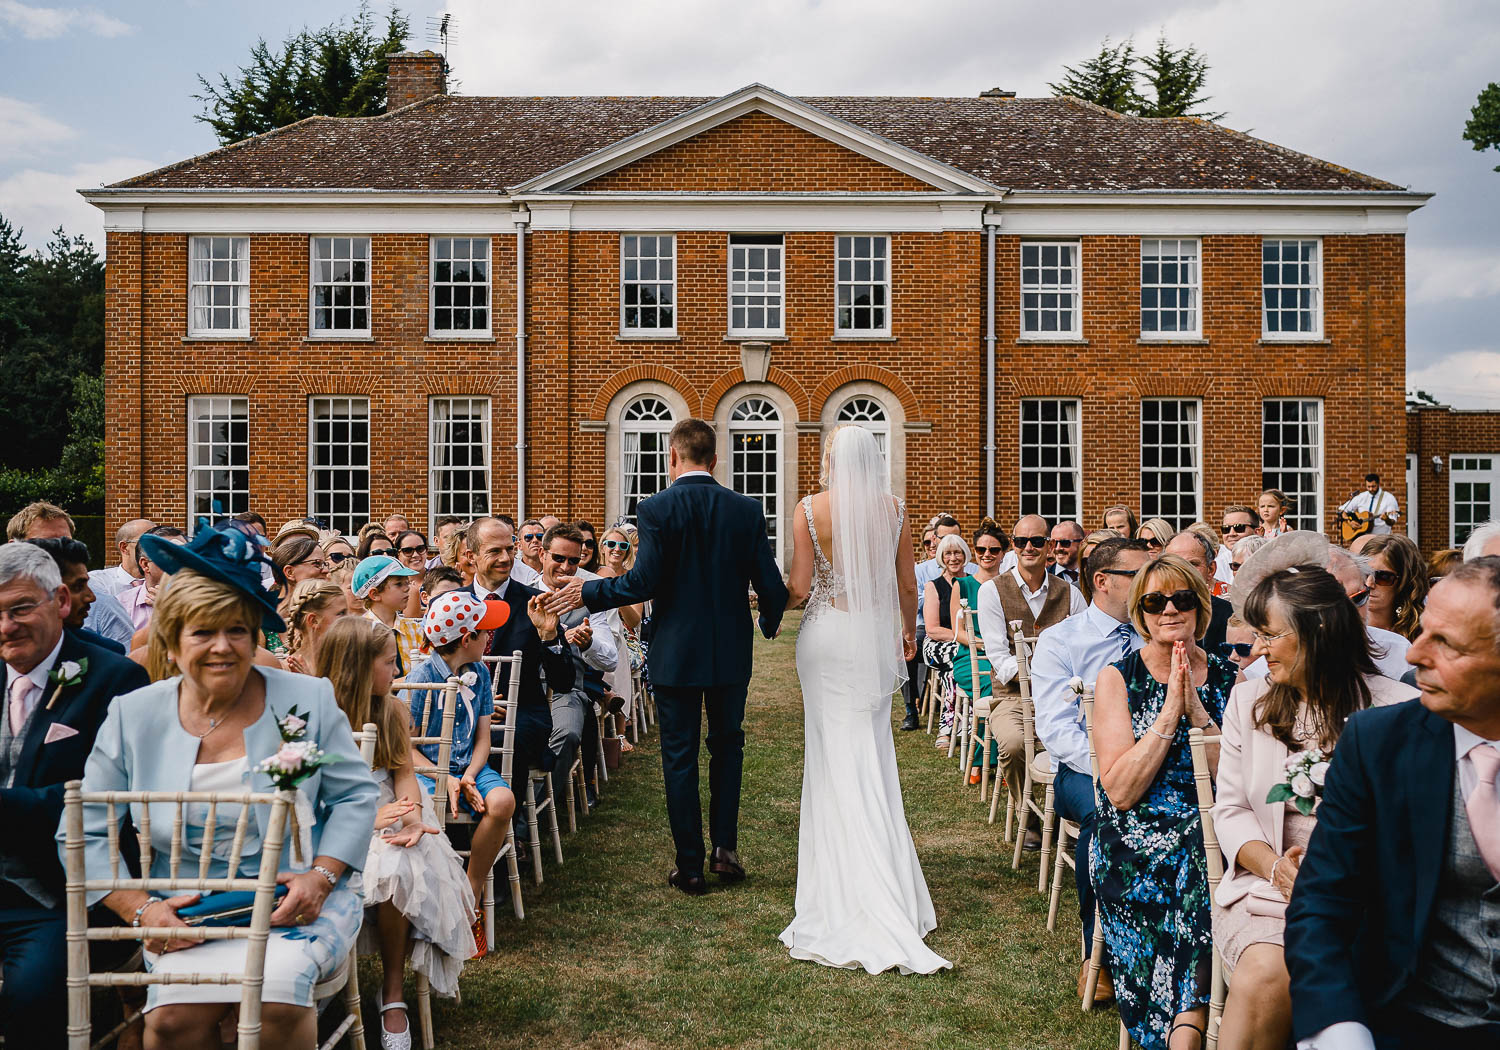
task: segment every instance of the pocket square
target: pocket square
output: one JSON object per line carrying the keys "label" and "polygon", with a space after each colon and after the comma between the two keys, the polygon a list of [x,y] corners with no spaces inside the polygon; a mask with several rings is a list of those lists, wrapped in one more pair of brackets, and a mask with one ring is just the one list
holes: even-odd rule
{"label": "pocket square", "polygon": [[79,730],[70,726],[59,723],[55,723],[50,726],[44,739],[44,745],[63,740],[79,735]]}

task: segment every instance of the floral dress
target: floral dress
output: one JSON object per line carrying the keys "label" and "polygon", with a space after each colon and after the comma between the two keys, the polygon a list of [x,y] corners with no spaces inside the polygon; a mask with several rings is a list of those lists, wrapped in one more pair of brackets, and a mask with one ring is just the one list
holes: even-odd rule
{"label": "floral dress", "polygon": [[[1119,1012],[1132,1037],[1145,1050],[1163,1049],[1175,1015],[1207,1003],[1211,952],[1210,896],[1186,720],[1181,721],[1165,760],[1142,800],[1126,811],[1113,808],[1101,783],[1097,830],[1090,852],[1090,865]],[[1166,684],[1154,679],[1138,651],[1113,665],[1123,676],[1136,739],[1145,736],[1164,706]],[[1198,689],[1199,700],[1215,723],[1220,723],[1238,671],[1230,661],[1210,653],[1206,683]]]}

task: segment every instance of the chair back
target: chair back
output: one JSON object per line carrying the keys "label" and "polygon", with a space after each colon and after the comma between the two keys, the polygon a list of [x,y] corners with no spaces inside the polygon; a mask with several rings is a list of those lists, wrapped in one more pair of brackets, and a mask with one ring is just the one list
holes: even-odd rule
{"label": "chair back", "polygon": [[[446,827],[448,816],[448,782],[450,778],[451,756],[460,681],[457,677],[451,677],[441,683],[413,683],[402,680],[393,683],[392,691],[396,696],[405,693],[409,707],[420,696],[422,700],[422,726],[415,727],[411,741],[413,745],[437,745],[438,755],[434,766],[416,765],[414,772],[431,777],[435,781],[432,799],[435,817],[440,828]],[[442,714],[440,734],[436,736],[419,735],[429,720],[428,703],[439,703]]]}
{"label": "chair back", "polygon": [[[519,695],[521,688],[523,655],[519,649],[508,655],[484,656],[483,660],[490,669],[493,695],[497,707],[503,704],[505,715],[504,724],[498,724],[492,718],[491,727],[492,748],[498,733],[501,755],[501,774],[508,785],[512,783],[515,743],[515,729]],[[502,695],[499,686],[502,670],[507,670],[508,686]]]}
{"label": "chair back", "polygon": [[361,730],[354,733],[356,743],[359,748],[362,760],[373,769],[374,765],[378,730],[374,723],[366,722]]}
{"label": "chair back", "polygon": [[1189,742],[1205,850],[1210,896],[1216,891],[1224,872],[1224,859],[1216,834],[1212,813],[1215,802],[1215,793],[1206,753],[1206,744],[1203,732],[1200,728],[1191,728],[1189,732]]}
{"label": "chair back", "polygon": [[968,599],[961,597],[959,615],[956,625],[960,631],[966,634],[970,666],[970,675],[971,681],[966,691],[973,702],[977,703],[982,694],[982,685],[978,649],[974,627],[976,614],[970,610]]}
{"label": "chair back", "polygon": [[[241,985],[237,1046],[242,1050],[258,1048],[261,1025],[261,994],[277,877],[295,792],[204,792],[84,791],[81,780],[66,783],[63,810],[66,924],[67,930],[68,1044],[71,1050],[87,1050],[91,1041],[90,988],[166,984]],[[249,941],[242,973],[90,973],[89,943],[95,941],[140,941],[183,936],[181,927],[89,927],[88,896],[121,890],[143,891],[165,898],[184,893],[245,892],[254,893],[249,926],[197,927],[192,936],[206,940],[243,939]],[[87,870],[85,810],[103,808],[109,860],[109,876]],[[256,878],[237,877],[255,807],[268,807]],[[122,868],[120,828],[128,812],[139,830],[142,878],[134,878]],[[165,811],[170,813],[172,832],[166,877],[153,877],[152,825]],[[201,811],[203,832],[197,844],[200,854],[196,863],[185,862],[190,809],[194,810],[194,826]],[[223,832],[232,830],[225,878],[209,876]],[[220,811],[238,808],[237,816],[220,820]]]}
{"label": "chair back", "polygon": [[1099,801],[1099,784],[1101,773],[1095,739],[1093,710],[1094,702],[1094,685],[1082,686],[1080,682],[1080,702],[1084,712],[1094,795],[1096,807]]}
{"label": "chair back", "polygon": [[1027,768],[1031,768],[1038,750],[1038,743],[1035,730],[1035,715],[1030,672],[1030,660],[1036,637],[1025,637],[1022,620],[1011,620],[1008,625],[1011,632],[1011,649],[1017,664],[1017,679],[1022,717],[1024,750]]}

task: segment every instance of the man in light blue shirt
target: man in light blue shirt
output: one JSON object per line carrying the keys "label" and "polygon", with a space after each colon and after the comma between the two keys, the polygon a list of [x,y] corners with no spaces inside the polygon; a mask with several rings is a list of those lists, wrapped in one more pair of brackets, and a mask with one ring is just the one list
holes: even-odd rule
{"label": "man in light blue shirt", "polygon": [[[1055,768],[1054,793],[1058,815],[1080,825],[1075,872],[1082,925],[1085,966],[1093,935],[1095,900],[1089,873],[1089,847],[1094,834],[1096,810],[1087,737],[1078,696],[1069,684],[1075,677],[1091,688],[1101,670],[1142,646],[1143,640],[1130,623],[1126,601],[1136,573],[1150,559],[1145,541],[1120,538],[1101,541],[1088,558],[1086,569],[1092,581],[1093,601],[1087,608],[1040,633],[1031,664],[1032,692],[1036,716],[1035,729]],[[1102,973],[1094,1001],[1103,1003],[1113,998],[1112,982]],[[1081,969],[1079,983],[1081,996],[1085,974]]]}

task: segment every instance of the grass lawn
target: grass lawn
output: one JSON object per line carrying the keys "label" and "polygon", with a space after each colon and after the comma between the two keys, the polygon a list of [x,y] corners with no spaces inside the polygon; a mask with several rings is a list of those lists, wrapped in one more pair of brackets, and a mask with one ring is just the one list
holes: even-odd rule
{"label": "grass lawn", "polygon": [[[565,867],[547,864],[543,888],[524,882],[527,919],[515,921],[503,889],[492,953],[463,972],[461,1004],[435,999],[435,1027],[439,1047],[784,1047],[1106,1048],[1114,1046],[1118,1021],[1113,1011],[1084,1015],[1075,997],[1079,931],[1071,882],[1066,886],[1057,933],[1045,931],[1046,901],[1035,891],[1037,857],[1029,854],[1014,874],[997,826],[986,826],[975,788],[960,785],[956,767],[937,752],[926,733],[895,733],[907,813],[940,923],[927,940],[935,951],[956,962],[956,970],[929,977],[874,976],[789,960],[777,938],[793,908],[802,753],[802,711],[794,665],[795,617],[775,643],[756,640],[756,676],[750,687],[739,851],[750,876],[741,884],[690,900],[664,883],[674,856],[664,810],[656,734],[646,737],[605,788],[602,806],[571,836],[564,834]],[[379,1047],[374,1008],[375,974],[365,963],[367,1046]]]}

